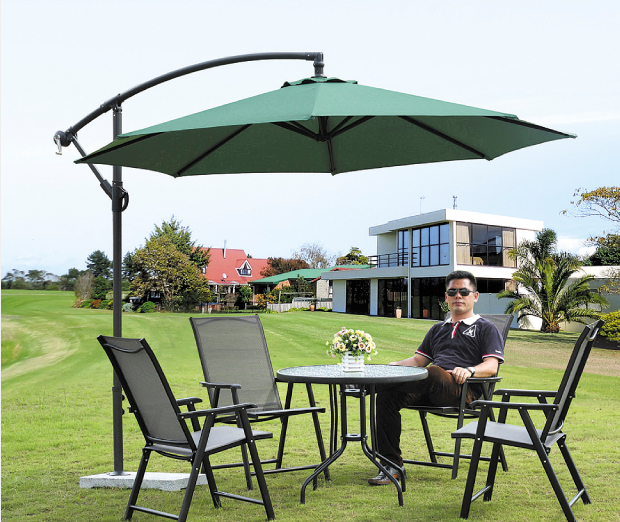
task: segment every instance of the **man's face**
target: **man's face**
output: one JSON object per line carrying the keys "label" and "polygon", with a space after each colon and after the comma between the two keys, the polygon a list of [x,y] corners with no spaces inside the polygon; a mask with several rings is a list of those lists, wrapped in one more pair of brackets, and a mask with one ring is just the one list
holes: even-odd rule
{"label": "man's face", "polygon": [[473,308],[479,297],[479,293],[473,291],[466,296],[462,296],[458,291],[460,289],[464,289],[473,290],[473,286],[468,279],[457,279],[450,281],[447,291],[453,289],[457,290],[456,296],[449,296],[446,290],[445,298],[447,302],[453,318],[467,318],[473,314]]}

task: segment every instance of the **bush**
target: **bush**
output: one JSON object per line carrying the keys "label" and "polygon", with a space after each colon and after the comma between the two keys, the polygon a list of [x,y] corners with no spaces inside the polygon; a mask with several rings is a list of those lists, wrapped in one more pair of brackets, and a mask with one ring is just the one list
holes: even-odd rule
{"label": "bush", "polygon": [[91,303],[90,308],[94,309],[98,309],[102,301],[101,299],[93,299]]}
{"label": "bush", "polygon": [[97,308],[100,309],[111,309],[112,305],[112,300],[102,300]]}
{"label": "bush", "polygon": [[91,299],[86,299],[80,303],[80,308],[90,308],[93,302],[93,300]]}
{"label": "bush", "polygon": [[137,311],[140,313],[152,313],[156,311],[156,304],[150,301],[147,301],[140,306]]}
{"label": "bush", "polygon": [[605,322],[601,330],[600,335],[601,335],[609,340],[614,341],[620,342],[620,311],[615,311],[607,314],[603,314],[601,317]]}
{"label": "bush", "polygon": [[130,304],[129,302],[123,305],[122,310],[124,312],[132,312],[134,311],[134,307],[131,302]]}

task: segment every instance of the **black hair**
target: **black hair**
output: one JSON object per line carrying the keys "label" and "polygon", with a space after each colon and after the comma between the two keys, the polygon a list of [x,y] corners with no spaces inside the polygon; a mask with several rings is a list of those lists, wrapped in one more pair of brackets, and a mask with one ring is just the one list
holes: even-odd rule
{"label": "black hair", "polygon": [[459,279],[468,279],[472,285],[474,291],[477,291],[477,282],[475,277],[471,272],[460,270],[451,272],[446,278],[445,281],[445,286],[447,290],[451,281]]}

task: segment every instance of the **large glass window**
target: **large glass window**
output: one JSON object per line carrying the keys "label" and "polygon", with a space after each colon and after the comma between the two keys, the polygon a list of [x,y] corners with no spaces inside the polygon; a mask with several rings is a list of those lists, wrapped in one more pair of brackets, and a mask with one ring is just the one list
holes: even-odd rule
{"label": "large glass window", "polygon": [[346,283],[346,313],[368,315],[370,312],[370,281],[366,279],[362,280],[348,280]]}
{"label": "large glass window", "polygon": [[411,281],[412,288],[411,293],[411,318],[443,319],[445,315],[442,311],[440,305],[445,299],[445,278],[413,278]]}
{"label": "large glass window", "polygon": [[448,265],[450,261],[449,230],[449,223],[414,229],[412,232],[412,267]]}
{"label": "large glass window", "polygon": [[407,318],[407,282],[406,278],[400,278],[398,279],[379,279],[378,284],[378,315],[381,316],[393,317],[396,307],[402,308],[402,315]]}
{"label": "large glass window", "polygon": [[516,246],[516,229],[489,225],[466,223],[457,223],[457,263],[465,265],[478,265],[493,266],[516,267],[515,260],[510,258],[509,251]]}

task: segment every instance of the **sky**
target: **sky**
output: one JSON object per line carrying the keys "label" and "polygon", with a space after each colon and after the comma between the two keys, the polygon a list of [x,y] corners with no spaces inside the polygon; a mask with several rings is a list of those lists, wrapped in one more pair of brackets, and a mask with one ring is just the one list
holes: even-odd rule
{"label": "sky", "polygon": [[[376,254],[376,238],[368,235],[368,228],[396,219],[452,206],[456,195],[457,209],[539,220],[559,234],[561,249],[581,252],[586,238],[611,227],[599,219],[564,216],[576,189],[620,184],[620,70],[618,66],[620,3],[606,0],[548,0],[544,2],[497,0],[422,1],[418,0],[209,1],[136,0],[0,0],[0,77],[1,271],[41,269],[61,276],[70,268],[85,269],[86,257],[97,249],[112,257],[112,217],[110,201],[87,166],[72,163],[80,155],[73,146],[56,155],[53,134],[72,126],[114,95],[169,71],[213,59],[258,52],[324,52],[325,74],[371,86],[514,114],[521,119],[579,136],[523,149],[489,161],[464,161],[400,167],[340,174],[247,174],[177,178],[138,169],[123,169],[123,180],[130,199],[123,217],[123,253],[141,246],[155,227],[173,216],[191,229],[195,241],[207,247],[244,249],[252,257],[289,257],[305,243],[319,243],[328,253],[343,254],[356,245],[367,255]],[[230,65],[189,75],[144,92],[123,104],[123,131],[134,130],[279,88],[284,83],[313,75],[311,61],[272,61]],[[112,118],[108,112],[80,131],[80,145],[90,153],[112,140]],[[111,182],[111,167],[100,166],[101,173]]]}

